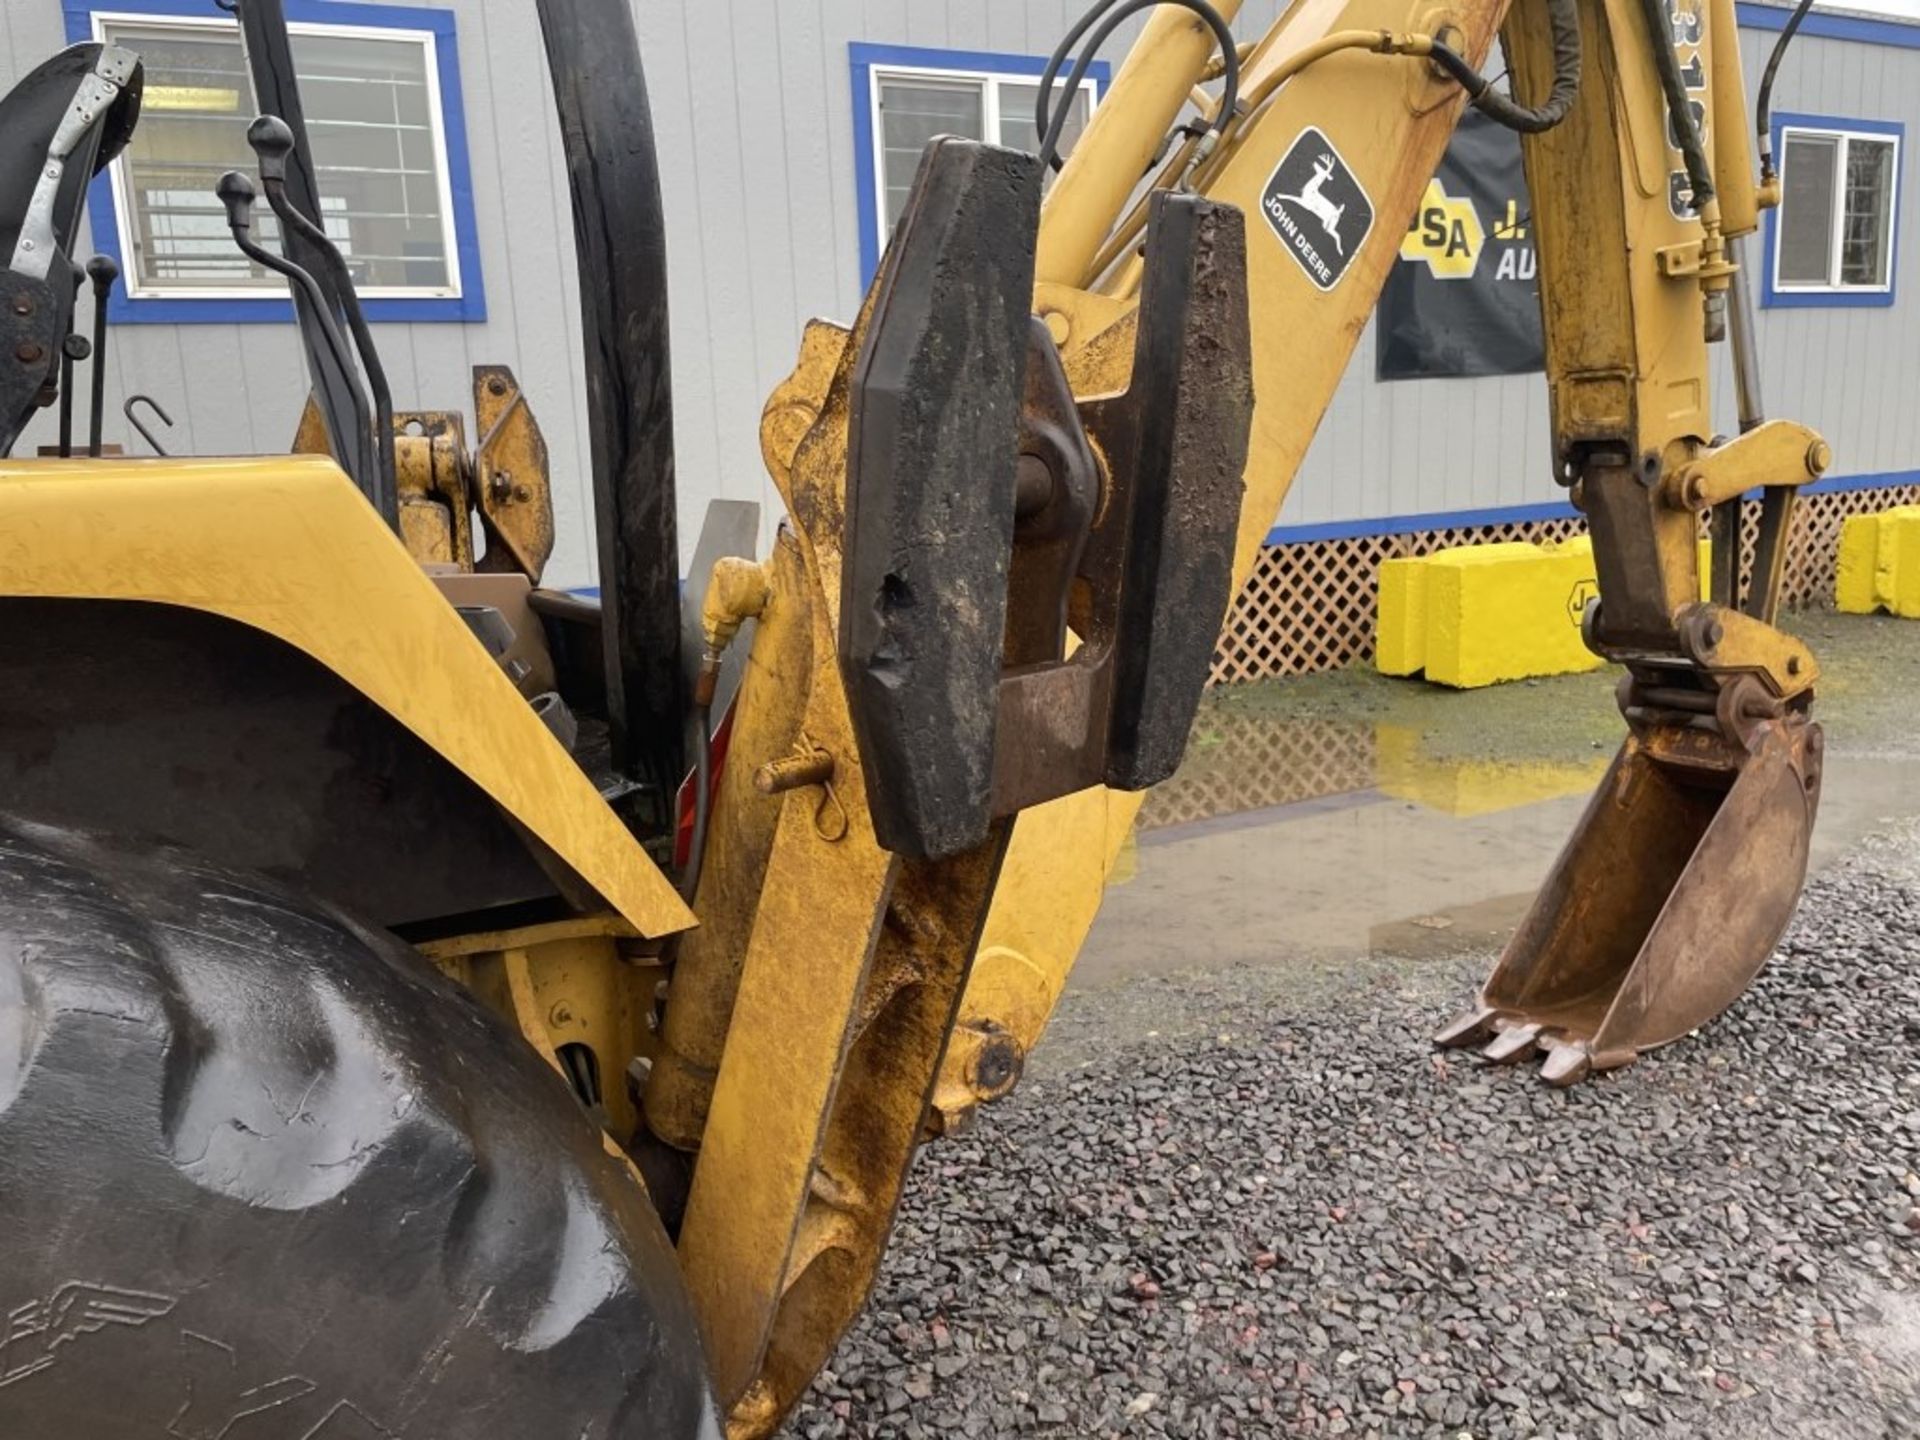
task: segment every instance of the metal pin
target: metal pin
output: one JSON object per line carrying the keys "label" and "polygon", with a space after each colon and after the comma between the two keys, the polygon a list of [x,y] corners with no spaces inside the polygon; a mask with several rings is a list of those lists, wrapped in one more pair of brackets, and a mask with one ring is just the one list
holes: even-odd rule
{"label": "metal pin", "polygon": [[827,783],[833,776],[835,767],[832,755],[828,751],[816,749],[811,752],[793,755],[770,761],[759,767],[754,776],[754,786],[762,795],[773,795],[797,788]]}

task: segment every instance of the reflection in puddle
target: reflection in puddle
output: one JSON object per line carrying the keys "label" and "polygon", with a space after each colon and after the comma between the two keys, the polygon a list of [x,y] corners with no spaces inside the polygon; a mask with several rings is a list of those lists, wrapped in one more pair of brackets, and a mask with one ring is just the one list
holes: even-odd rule
{"label": "reflection in puddle", "polygon": [[[1626,733],[1607,671],[1455,693],[1357,670],[1213,692],[1203,701],[1185,766],[1145,800],[1137,848],[1130,841],[1075,973],[1076,984],[1099,983],[1101,976],[1244,965],[1341,965],[1358,956],[1412,957],[1498,950],[1523,915]],[[1814,870],[1847,853],[1866,836],[1903,826],[1920,813],[1920,750],[1912,726],[1912,697],[1920,688],[1920,623],[1802,612],[1792,624],[1816,643],[1825,674],[1819,711],[1829,740],[1811,863]]]}
{"label": "reflection in puddle", "polygon": [[1484,815],[1592,790],[1604,774],[1612,756],[1596,752],[1569,761],[1529,761],[1435,758],[1424,751],[1419,733],[1407,727],[1382,726],[1376,731],[1378,788],[1390,795],[1457,817]]}
{"label": "reflection in puddle", "polygon": [[[1336,963],[1361,954],[1412,959],[1466,953],[1490,955],[1504,944],[1576,824],[1618,741],[1595,738],[1614,723],[1603,709],[1590,730],[1516,742],[1512,712],[1528,700],[1518,693],[1503,700],[1508,712],[1474,716],[1433,739],[1435,726],[1374,717],[1331,719],[1252,706],[1209,706],[1181,771],[1147,797],[1138,834],[1118,856],[1110,890],[1075,973],[1084,985],[1122,974],[1247,965]],[[1813,839],[1814,869],[1844,853],[1862,837],[1920,813],[1920,758],[1877,746],[1869,752],[1828,749],[1820,815]],[[1505,755],[1445,753],[1482,732],[1511,747]],[[1537,758],[1557,743],[1565,758]],[[1852,730],[1856,745],[1876,737]]]}
{"label": "reflection in puddle", "polygon": [[1478,816],[1590,791],[1604,772],[1611,755],[1594,749],[1563,761],[1452,757],[1432,754],[1416,726],[1368,721],[1279,720],[1273,715],[1220,709],[1208,716],[1179,773],[1149,794],[1138,822],[1144,832],[1369,790],[1455,817]]}

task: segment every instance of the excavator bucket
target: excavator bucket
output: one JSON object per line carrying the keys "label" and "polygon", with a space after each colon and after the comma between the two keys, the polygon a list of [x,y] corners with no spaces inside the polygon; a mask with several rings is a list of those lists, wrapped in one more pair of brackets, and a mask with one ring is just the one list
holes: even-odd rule
{"label": "excavator bucket", "polygon": [[1819,792],[1822,731],[1803,716],[1789,714],[1738,725],[1739,739],[1729,739],[1703,715],[1691,724],[1635,725],[1480,996],[1479,1006],[1435,1037],[1443,1047],[1483,1046],[1488,1059],[1505,1064],[1543,1054],[1542,1075],[1550,1084],[1571,1085],[1591,1072],[1629,1065],[1639,1053],[1683,1037],[1716,1016],[1745,991],[1769,956],[1795,907],[1804,883]]}

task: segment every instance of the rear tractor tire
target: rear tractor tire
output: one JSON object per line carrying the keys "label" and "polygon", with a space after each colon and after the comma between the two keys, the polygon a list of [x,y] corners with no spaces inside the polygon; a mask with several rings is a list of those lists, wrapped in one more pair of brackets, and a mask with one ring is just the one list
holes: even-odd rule
{"label": "rear tractor tire", "polygon": [[719,1435],[692,1318],[667,1239],[633,1175],[603,1151],[598,1133],[559,1077],[514,1033],[405,946],[270,881],[210,865],[192,854],[0,818],[0,1435],[13,1440],[587,1440],[698,1440]]}

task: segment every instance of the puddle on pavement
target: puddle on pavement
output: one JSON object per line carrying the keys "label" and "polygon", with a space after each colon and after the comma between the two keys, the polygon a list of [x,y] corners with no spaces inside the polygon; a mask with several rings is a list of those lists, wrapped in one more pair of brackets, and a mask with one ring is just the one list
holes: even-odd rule
{"label": "puddle on pavement", "polygon": [[[1365,955],[1417,958],[1497,951],[1518,923],[1624,734],[1606,673],[1576,676],[1461,695],[1358,671],[1209,697],[1182,772],[1150,795],[1074,977],[1079,985],[1133,973],[1254,964],[1330,962]],[[1920,669],[1920,629],[1826,615],[1818,642],[1849,682],[1822,709],[1829,736],[1822,806],[1812,848],[1816,869],[1876,830],[1920,814],[1920,751],[1905,724],[1905,678]]]}

